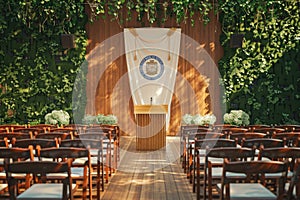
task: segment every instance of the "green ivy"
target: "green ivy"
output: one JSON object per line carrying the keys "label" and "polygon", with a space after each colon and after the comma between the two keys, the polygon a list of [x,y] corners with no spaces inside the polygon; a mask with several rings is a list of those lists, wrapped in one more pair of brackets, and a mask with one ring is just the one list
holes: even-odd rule
{"label": "green ivy", "polygon": [[[1,46],[0,55],[0,83],[2,92],[0,94],[0,123],[28,123],[33,121],[44,122],[44,115],[49,112],[55,109],[61,109],[66,111],[72,115],[72,107],[78,107],[78,105],[72,105],[72,93],[76,76],[79,72],[79,68],[85,57],[86,43],[86,38],[85,25],[87,21],[84,8],[84,1],[73,0],[61,1],[39,0],[0,0],[1,5],[0,26],[0,42]],[[67,50],[62,48],[60,39],[62,34],[75,34],[76,40],[76,48]],[[82,90],[84,87],[76,88]]]}
{"label": "green ivy", "polygon": [[[251,117],[252,123],[281,124],[300,121],[299,108],[299,100],[300,82],[299,84],[300,42],[299,38],[300,16],[299,1],[290,0],[284,1],[256,1],[242,0],[237,2],[233,1],[220,1],[221,17],[223,33],[221,37],[221,41],[225,53],[224,57],[220,60],[219,65],[226,91],[226,100],[228,109],[242,109],[251,112]],[[245,33],[244,38],[243,47],[235,49],[229,47],[230,37],[234,33]]]}

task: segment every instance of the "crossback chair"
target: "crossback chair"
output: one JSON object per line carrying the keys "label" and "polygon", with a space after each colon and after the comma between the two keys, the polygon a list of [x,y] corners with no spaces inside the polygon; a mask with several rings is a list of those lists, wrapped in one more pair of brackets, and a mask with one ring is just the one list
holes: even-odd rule
{"label": "crossback chair", "polygon": [[[288,168],[288,164],[284,162],[274,161],[242,161],[230,162],[225,158],[223,168],[222,183],[219,185],[221,193],[221,199],[227,199],[225,200],[234,199],[244,199],[242,200],[251,199],[251,200],[258,199],[283,199],[284,195],[284,184],[286,180],[286,176]],[[267,173],[271,174],[276,173],[276,174],[281,173],[281,175],[278,179],[277,186],[278,187],[277,194],[272,193],[269,189],[264,186],[266,182],[264,176]],[[236,179],[230,177],[227,173],[241,173],[246,175],[245,182],[236,183]],[[255,180],[260,180],[260,183],[254,183]],[[258,179],[253,179],[253,177],[258,177]]]}
{"label": "crossback chair", "polygon": [[[65,200],[73,200],[73,195],[74,189],[73,187],[70,166],[70,162],[40,161],[24,161],[8,164],[5,170],[6,170],[7,178],[9,186],[9,191],[11,199],[25,200],[30,199],[42,199]],[[17,194],[16,189],[18,183],[12,174],[32,174],[36,182],[30,187],[20,194]],[[62,183],[46,183],[47,179],[46,176],[50,173],[66,173],[65,177],[62,181]],[[43,183],[37,183],[41,181]]]}
{"label": "crossback chair", "polygon": [[[200,174],[200,170],[204,169],[205,161],[206,150],[208,150],[219,147],[236,147],[236,143],[234,140],[230,140],[221,138],[213,138],[211,139],[195,139],[195,148],[193,154],[193,158],[192,162],[191,169],[193,172],[190,177],[190,181],[193,185],[193,192],[196,192],[196,188],[197,186],[197,191],[200,191],[200,183],[199,185],[200,179],[205,176]],[[217,159],[213,161],[216,163],[222,163],[224,159]],[[199,151],[204,150],[203,153]]]}
{"label": "crossback chair", "polygon": [[[44,157],[45,158],[50,158],[54,160],[55,161],[64,161],[64,162],[71,158],[72,161],[70,174],[72,178],[72,180],[82,180],[83,182],[82,191],[83,199],[87,199],[87,187],[89,190],[89,199],[91,200],[92,198],[92,178],[91,173],[92,173],[90,152],[89,150],[85,148],[65,147],[60,147],[58,148],[38,148],[38,150],[37,154],[40,161],[42,161]],[[51,176],[46,177],[50,180],[51,179],[53,180],[62,178],[62,179],[66,178],[64,174],[52,175],[51,173]],[[78,160],[75,164],[74,160]],[[79,159],[82,159],[80,163]]]}
{"label": "crossback chair", "polygon": [[[255,154],[255,150],[252,148],[229,147],[219,147],[217,148],[213,148],[207,151],[207,153],[205,157],[205,166],[204,171],[205,175],[204,184],[204,199],[206,199],[207,195],[209,200],[212,200],[213,196],[212,192],[213,190],[212,185],[221,182],[223,167],[223,163],[214,163],[211,159],[221,158],[222,159],[227,159],[230,161],[247,161],[254,160]],[[241,179],[245,178],[245,176],[240,174],[231,173],[232,178]],[[197,191],[198,194],[201,191]],[[199,182],[199,180],[196,181]]]}
{"label": "crossback chair", "polygon": [[[85,139],[81,139],[65,140],[61,141],[60,146],[63,147],[71,147],[82,148],[86,148],[90,150],[91,160],[91,165],[93,169],[96,168],[97,170],[96,178],[97,192],[97,199],[99,200],[100,198],[100,186],[102,186],[102,191],[104,191],[104,167],[105,159],[103,156],[103,145],[101,140],[89,139]],[[106,179],[108,182],[108,171],[106,171]],[[74,162],[76,165],[76,160]]]}

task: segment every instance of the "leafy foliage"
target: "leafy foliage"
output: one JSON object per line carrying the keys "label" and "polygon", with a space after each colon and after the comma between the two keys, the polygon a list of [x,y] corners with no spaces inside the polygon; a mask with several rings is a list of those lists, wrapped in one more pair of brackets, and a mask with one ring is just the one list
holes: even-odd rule
{"label": "leafy foliage", "polygon": [[[85,26],[87,19],[84,12],[83,0],[79,1],[72,0],[62,1],[38,0],[21,0],[17,1],[13,0],[0,0],[1,7],[0,24],[0,42],[1,46],[0,53],[0,83],[2,92],[0,94],[0,123],[26,123],[34,121],[44,122],[44,115],[49,112],[55,109],[61,109],[71,113],[72,111],[72,93],[74,82],[80,66],[84,59],[86,43]],[[60,38],[61,34],[70,33],[76,35],[76,48],[67,50],[62,48]]]}
{"label": "leafy foliage", "polygon": [[[300,16],[299,1],[287,0],[289,1],[256,1],[242,0],[237,2],[236,1],[220,1],[220,8],[222,12],[221,19],[223,28],[222,43],[225,53],[224,57],[220,60],[219,65],[223,77],[223,81],[226,88],[226,100],[228,109],[240,109],[251,112],[251,123],[257,123],[275,124],[294,123],[300,120],[299,111],[300,72],[299,68],[300,62],[299,58],[300,38],[299,30],[300,24]],[[245,34],[243,48],[234,49],[230,48],[229,41],[232,34],[237,32]]]}

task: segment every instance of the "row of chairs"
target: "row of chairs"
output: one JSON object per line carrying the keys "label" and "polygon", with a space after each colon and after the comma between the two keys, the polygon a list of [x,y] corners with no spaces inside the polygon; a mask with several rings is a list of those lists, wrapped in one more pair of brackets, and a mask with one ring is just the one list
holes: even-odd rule
{"label": "row of chairs", "polygon": [[[96,172],[97,188],[97,195],[100,199],[100,185],[103,192],[104,188],[104,182],[108,183],[108,178],[114,171],[117,167],[118,152],[117,150],[118,146],[117,139],[113,136],[112,132],[108,129],[104,131],[98,127],[95,127],[91,130],[89,130],[76,135],[76,137],[73,137],[72,133],[65,130],[60,132],[56,132],[40,133],[34,136],[30,133],[12,132],[14,133],[3,133],[3,140],[1,140],[3,146],[13,148],[19,147],[20,148],[25,148],[31,145],[35,147],[40,146],[38,147],[46,148],[53,147],[57,148],[66,147],[77,147],[82,148],[93,147],[91,152],[92,156],[92,169]],[[87,186],[88,186],[86,181],[83,181],[83,191],[86,191]],[[99,152],[101,152],[101,162],[100,163],[97,156]],[[82,197],[86,197],[86,192],[84,192]],[[101,145],[101,151],[99,150]],[[76,177],[73,173],[73,177]],[[91,191],[91,188],[88,190]]]}
{"label": "row of chairs", "polygon": [[[57,147],[42,148],[38,147],[34,153],[32,145],[27,148],[20,148],[14,147],[10,148],[4,147],[0,147],[0,158],[4,159],[3,165],[5,172],[5,178],[7,182],[9,190],[10,199],[73,199],[73,195],[79,186],[72,180],[77,180],[79,179],[83,181],[83,199],[87,198],[86,192],[89,191],[89,199],[92,199],[92,165],[90,152],[88,148],[68,147]],[[98,189],[97,194],[97,199],[100,199],[100,182],[97,182]],[[102,162],[100,150],[97,159],[99,163]],[[25,182],[25,188],[20,189],[20,184]],[[82,162],[78,163],[78,159],[83,159]],[[82,169],[80,174],[77,169]],[[46,183],[48,184],[39,184],[40,182]],[[100,164],[98,164],[98,168],[100,168]],[[26,174],[25,179],[24,174]]]}
{"label": "row of chairs", "polygon": [[[216,170],[224,169],[224,163],[223,161],[226,157],[226,155],[235,155],[234,152],[239,152],[246,148],[255,156],[258,157],[258,149],[264,146],[264,148],[270,148],[274,147],[290,149],[286,146],[298,146],[294,143],[288,143],[287,136],[283,136],[283,132],[281,132],[282,136],[280,139],[266,138],[266,134],[260,135],[263,133],[256,134],[256,135],[246,131],[244,132],[231,133],[232,136],[237,135],[242,137],[238,138],[228,138],[227,135],[221,132],[215,133],[209,132],[193,134],[188,135],[185,139],[186,143],[184,147],[186,148],[183,155],[183,167],[185,171],[190,179],[190,181],[193,185],[193,191],[197,193],[197,197],[200,198],[200,178],[198,177],[203,177],[201,184],[204,187],[203,194],[206,199],[207,195],[209,199],[212,199],[212,193],[211,180],[209,174]],[[206,154],[207,148],[213,149],[219,147],[234,148],[231,153],[227,152],[223,148],[219,153],[219,157],[223,159],[218,161],[219,168],[213,169],[214,170],[203,166],[211,166],[211,163],[207,162],[206,158]],[[222,174],[219,173],[219,178],[221,181]],[[298,137],[295,136],[295,137],[298,142]],[[298,148],[296,147],[289,147],[292,148]],[[189,139],[188,136],[192,136]],[[208,152],[214,152],[213,150]],[[292,133],[298,135],[297,133]],[[221,196],[223,193],[221,191]],[[287,133],[291,135],[291,133]]]}
{"label": "row of chairs", "polygon": [[[227,128],[226,131],[231,130],[229,135],[225,132],[217,132],[202,128],[200,129],[183,129],[182,140],[182,144],[181,153],[183,161],[183,167],[185,171],[187,170],[188,160],[190,150],[193,148],[193,144],[195,137],[196,139],[213,138],[224,138],[231,139],[235,140],[237,144],[242,145],[242,143],[243,139],[262,138],[270,138],[269,134],[258,132],[248,132],[244,131],[243,133],[243,128],[239,129],[235,127],[231,129]],[[285,141],[283,145],[292,146],[299,146],[299,141],[298,139],[300,135],[300,132],[273,132],[272,136],[271,137],[273,139],[277,139]]]}

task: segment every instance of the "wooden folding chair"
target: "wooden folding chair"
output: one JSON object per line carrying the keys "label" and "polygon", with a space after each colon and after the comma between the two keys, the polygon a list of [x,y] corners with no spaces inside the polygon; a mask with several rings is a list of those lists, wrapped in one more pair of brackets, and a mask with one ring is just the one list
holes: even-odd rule
{"label": "wooden folding chair", "polygon": [[[89,199],[91,200],[92,198],[92,178],[91,173],[92,175],[91,160],[90,152],[89,150],[85,148],[64,147],[61,147],[57,148],[38,148],[37,150],[37,154],[39,158],[41,161],[45,158],[51,158],[56,161],[64,161],[70,159],[72,159],[70,175],[72,178],[72,180],[81,180],[83,181],[83,185],[82,190],[83,199],[87,199],[87,187],[89,190]],[[47,176],[47,178],[53,180],[63,178],[66,176],[60,174],[58,175],[53,174],[55,175]],[[79,159],[83,159],[80,163],[79,161],[78,163]],[[75,164],[74,160],[78,161]]]}
{"label": "wooden folding chair", "polygon": [[[93,132],[89,131],[81,134],[79,134],[79,139],[90,139],[100,141],[102,141],[103,145],[103,155],[105,159],[106,163],[105,168],[109,169],[109,170],[108,176],[112,176],[111,175],[114,167],[115,169],[117,163],[115,163],[116,156],[114,156],[115,150],[114,146],[113,145],[113,141],[109,138],[111,138],[111,133],[109,132]],[[108,182],[108,179],[106,179],[106,182]],[[106,169],[105,171],[107,171]]]}
{"label": "wooden folding chair", "polygon": [[[265,199],[263,200],[271,199],[275,200],[279,199],[283,199],[284,195],[284,186],[287,172],[288,168],[288,164],[284,162],[274,161],[243,161],[231,162],[225,159],[223,167],[222,183],[218,185],[220,189],[221,193],[221,199],[227,199],[225,200],[236,199],[245,200],[249,199],[253,200],[258,199]],[[266,182],[264,176],[267,173],[271,174],[274,173],[281,173],[281,177],[278,177],[277,188],[277,194],[275,194],[265,187]],[[237,183],[235,178],[231,178],[227,173],[240,173],[246,175],[245,181]],[[260,182],[253,182],[256,180],[260,180]],[[255,179],[252,178],[255,177]]]}
{"label": "wooden folding chair", "polygon": [[[4,170],[6,169],[6,165],[10,163],[11,162],[17,162],[25,160],[31,160],[31,162],[34,158],[33,152],[33,148],[34,147],[30,146],[27,148],[16,148],[0,147],[0,158],[4,160],[3,161],[2,166]],[[27,188],[29,187],[29,183],[31,179],[32,178],[28,175],[24,174],[20,175],[14,175],[14,178],[19,181],[24,182],[25,180],[25,188]],[[0,179],[5,181],[5,183],[7,181],[7,177],[6,172],[2,172],[4,173],[0,173]],[[2,185],[2,187],[7,186],[7,184],[6,183]],[[19,192],[19,187],[17,187],[18,191],[16,192]]]}
{"label": "wooden folding chair", "polygon": [[183,159],[184,171],[187,175],[187,179],[188,178],[190,177],[190,172],[189,168],[191,163],[190,161],[193,156],[194,152],[195,145],[195,140],[212,139],[224,138],[227,136],[221,133],[208,131],[204,132],[200,132],[196,131],[197,132],[191,131],[193,132],[189,132],[185,135],[184,142],[184,150]]}
{"label": "wooden folding chair", "polygon": [[[230,161],[247,161],[254,160],[255,154],[255,150],[251,148],[229,147],[219,147],[217,148],[213,148],[208,150],[205,157],[204,174],[205,172],[204,186],[204,199],[208,198],[210,200],[214,199],[213,198],[213,194],[212,192],[213,190],[212,186],[219,182],[220,183],[221,182],[223,167],[223,162],[221,163],[214,163],[214,159],[224,159],[226,158]],[[240,174],[230,173],[232,174],[229,174],[232,178],[241,179],[245,178],[245,176]],[[199,180],[196,181],[199,182]],[[201,191],[196,191],[199,192]]]}
{"label": "wooden folding chair", "polygon": [[[70,147],[85,148],[89,150],[91,155],[91,164],[93,169],[97,169],[96,179],[97,193],[97,199],[99,200],[100,198],[100,186],[102,187],[102,191],[104,191],[104,167],[105,159],[103,155],[103,144],[102,140],[89,139],[85,139],[81,139],[65,140],[61,141],[60,146],[63,147]],[[108,168],[106,168],[106,171],[105,176],[107,182],[108,180]],[[76,160],[73,162],[76,163]]]}
{"label": "wooden folding chair", "polygon": [[[221,147],[236,147],[236,143],[234,140],[222,139],[212,138],[214,139],[195,139],[195,147],[194,152],[191,152],[193,156],[191,165],[191,169],[193,172],[190,176],[190,181],[193,185],[193,192],[196,192],[197,189],[197,196],[200,196],[200,179],[206,175],[200,175],[200,170],[204,169],[205,161],[205,156],[207,152],[206,151],[214,148]],[[216,163],[223,163],[223,159],[217,159],[213,161]]]}
{"label": "wooden folding chair", "polygon": [[286,186],[287,194],[287,199],[290,200],[296,199],[300,199],[300,166],[300,161],[298,158],[296,161],[296,166],[295,166],[293,171],[293,175],[289,184],[287,182]]}
{"label": "wooden folding chair", "polygon": [[[73,200],[73,194],[76,188],[74,184],[72,184],[72,180],[70,166],[71,166],[70,162],[65,162],[43,161],[22,161],[8,164],[6,168],[7,179],[9,187],[10,198],[20,200],[37,199],[66,200]],[[20,194],[17,194],[16,189],[18,182],[12,174],[25,174],[30,174],[34,177],[35,183],[30,187]],[[65,173],[66,175],[64,179],[59,179],[63,183],[46,183],[47,179],[47,175],[51,173],[52,174],[58,174]]]}

